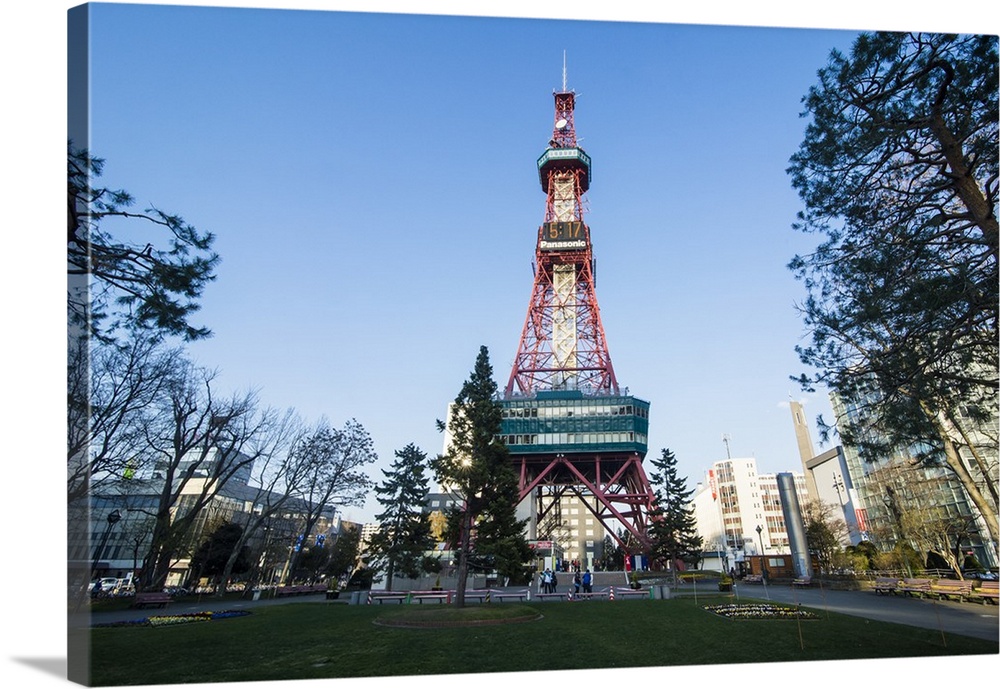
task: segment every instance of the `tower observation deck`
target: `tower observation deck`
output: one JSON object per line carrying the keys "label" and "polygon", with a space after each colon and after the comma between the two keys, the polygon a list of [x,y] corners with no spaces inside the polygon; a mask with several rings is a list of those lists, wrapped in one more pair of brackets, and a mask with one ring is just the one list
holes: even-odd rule
{"label": "tower observation deck", "polygon": [[574,120],[576,93],[564,88],[554,93],[555,111],[552,138],[537,162],[539,180],[546,197],[545,217],[537,232],[533,287],[518,349],[503,399],[503,435],[520,480],[520,501],[534,495],[534,537],[546,537],[544,525],[557,517],[562,497],[574,495],[604,526],[608,533],[632,554],[647,550],[647,517],[654,496],[641,464],[647,450],[649,403],[620,390],[610,358],[595,290],[595,267],[589,226],[585,223],[583,197],[591,182],[591,159],[577,143]]}

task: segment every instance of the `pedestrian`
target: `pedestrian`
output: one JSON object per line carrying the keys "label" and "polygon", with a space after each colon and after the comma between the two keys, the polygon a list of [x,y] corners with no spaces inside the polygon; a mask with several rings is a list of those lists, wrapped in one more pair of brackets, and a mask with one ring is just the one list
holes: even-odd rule
{"label": "pedestrian", "polygon": [[544,593],[553,593],[553,583],[554,573],[547,567],[544,571],[542,575],[542,587]]}
{"label": "pedestrian", "polygon": [[551,588],[550,593],[556,593],[557,591],[558,581],[556,572],[552,570],[551,575]]}
{"label": "pedestrian", "polygon": [[574,594],[577,595],[581,592],[582,578],[580,572],[576,570],[573,581],[574,590]]}
{"label": "pedestrian", "polygon": [[588,567],[582,577],[582,581],[583,589],[584,593],[592,593],[592,575]]}

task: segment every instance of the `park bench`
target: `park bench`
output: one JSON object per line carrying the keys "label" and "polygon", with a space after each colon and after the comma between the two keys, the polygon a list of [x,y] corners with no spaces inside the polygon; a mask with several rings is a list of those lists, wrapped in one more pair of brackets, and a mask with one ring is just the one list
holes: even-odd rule
{"label": "park bench", "polygon": [[470,591],[466,591],[464,595],[466,601],[472,601],[485,602],[491,596],[491,592],[488,590],[472,590]]}
{"label": "park bench", "polygon": [[931,580],[924,578],[906,578],[901,581],[898,587],[898,591],[909,596],[920,598],[930,594],[931,590]]}
{"label": "park bench", "polygon": [[804,577],[795,578],[792,583],[793,587],[799,586],[800,587],[807,587],[811,586],[811,577],[806,576]]}
{"label": "park bench", "polygon": [[898,578],[890,577],[877,577],[873,589],[877,595],[894,595],[896,594],[900,584],[900,580]]}
{"label": "park bench", "polygon": [[414,592],[410,594],[411,602],[415,601],[421,604],[425,601],[435,601],[445,603],[450,602],[451,594],[444,592]]}
{"label": "park bench", "polygon": [[621,598],[649,598],[650,595],[649,590],[643,589],[619,588],[614,588],[614,596],[616,599]]}
{"label": "park bench", "polygon": [[539,593],[535,594],[535,598],[544,601],[552,599],[555,600],[565,600],[568,594],[565,592],[555,592],[551,593]]}
{"label": "park bench", "polygon": [[173,602],[172,595],[162,592],[137,592],[131,607],[136,608],[142,608],[155,606],[161,608]]}
{"label": "park bench", "polygon": [[595,598],[608,598],[610,592],[606,591],[600,591],[596,592],[583,592],[573,595],[574,599],[580,599],[587,600]]}
{"label": "park bench", "polygon": [[762,575],[756,574],[758,575],[754,575],[746,575],[743,580],[746,583],[763,583],[763,579]]}
{"label": "park bench", "polygon": [[491,601],[501,602],[506,599],[511,598],[509,599],[527,600],[529,596],[529,590],[524,590],[522,591],[499,591],[491,592]]}
{"label": "park bench", "polygon": [[938,599],[948,599],[953,597],[959,601],[962,602],[971,596],[972,590],[972,582],[947,579],[938,579],[931,585],[931,592],[937,595]]}
{"label": "park bench", "polygon": [[370,592],[368,599],[369,603],[375,603],[382,604],[387,602],[391,602],[399,604],[406,603],[409,594],[403,593],[393,593],[395,592],[380,593]]}
{"label": "park bench", "polygon": [[994,580],[983,580],[972,590],[972,597],[980,599],[984,605],[991,601],[995,604],[999,603],[998,598],[1000,581]]}

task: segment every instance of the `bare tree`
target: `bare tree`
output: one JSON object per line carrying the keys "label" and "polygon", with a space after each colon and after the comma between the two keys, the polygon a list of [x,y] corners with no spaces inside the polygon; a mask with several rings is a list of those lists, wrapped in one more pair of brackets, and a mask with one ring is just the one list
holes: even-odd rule
{"label": "bare tree", "polygon": [[67,372],[67,453],[68,457],[67,496],[69,504],[84,498],[104,485],[141,471],[145,447],[144,423],[147,410],[157,405],[164,394],[174,371],[184,365],[180,350],[167,348],[153,339],[137,338],[119,343],[109,343],[81,338],[70,342]]}
{"label": "bare tree", "polygon": [[225,592],[242,548],[289,506],[301,489],[308,476],[308,464],[291,450],[304,438],[305,431],[301,420],[293,410],[288,410],[269,430],[260,443],[262,449],[252,470],[248,486],[253,493],[249,500],[242,532],[225,564],[216,593],[220,595]]}
{"label": "bare tree", "polygon": [[843,545],[850,542],[848,526],[842,515],[841,507],[818,500],[808,500],[802,506],[802,510],[806,536],[809,548],[815,556],[821,568],[828,571],[834,566],[843,550]]}
{"label": "bare tree", "polygon": [[[302,534],[302,546],[306,543],[320,519],[337,506],[361,506],[374,483],[367,474],[363,472],[363,467],[378,460],[372,440],[366,429],[355,419],[348,420],[342,429],[332,428],[325,419],[319,421],[313,430],[300,439],[293,451],[294,461],[305,471],[298,492],[303,512],[304,526]],[[293,576],[301,553],[301,549],[293,553],[288,570],[289,576]]]}
{"label": "bare tree", "polygon": [[144,565],[144,584],[153,589],[163,586],[176,555],[183,546],[200,513],[234,477],[247,477],[258,458],[271,449],[268,442],[269,432],[276,422],[277,413],[270,409],[260,409],[254,392],[237,393],[227,397],[217,397],[212,386],[216,373],[188,364],[178,373],[161,405],[151,411],[146,430],[147,449],[153,456],[152,483],[159,488],[153,515],[155,522],[151,547]]}

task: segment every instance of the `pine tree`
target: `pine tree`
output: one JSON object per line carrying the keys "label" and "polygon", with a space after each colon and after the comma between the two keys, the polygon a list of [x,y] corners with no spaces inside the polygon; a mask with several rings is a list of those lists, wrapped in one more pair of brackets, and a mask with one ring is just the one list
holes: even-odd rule
{"label": "pine tree", "polygon": [[381,529],[371,538],[368,549],[371,558],[368,565],[375,571],[385,573],[387,590],[392,590],[393,578],[397,573],[412,579],[420,575],[424,553],[433,547],[433,540],[430,535],[430,523],[423,507],[428,493],[428,479],[425,475],[427,464],[427,455],[412,443],[400,450],[395,452],[396,459],[389,470],[383,470],[385,480],[375,488],[377,500],[385,511],[375,517]]}
{"label": "pine tree", "polygon": [[[478,559],[487,561],[502,572],[509,572],[529,560],[530,552],[523,535],[524,523],[516,521],[517,479],[509,463],[507,447],[500,438],[502,414],[487,348],[482,346],[471,374],[456,398],[447,426],[451,439],[447,452],[434,460],[433,465],[438,481],[460,499],[456,549],[458,563],[455,605],[462,608],[470,561],[473,551],[473,531]],[[445,430],[445,424],[438,421],[439,430]]]}
{"label": "pine tree", "polygon": [[670,562],[676,586],[676,561],[699,554],[702,546],[702,538],[697,534],[695,517],[688,503],[694,491],[686,488],[686,478],[678,476],[675,455],[668,449],[664,448],[660,458],[651,461],[656,470],[650,477],[654,492],[654,505],[649,514],[650,520],[649,534],[651,543],[650,556],[654,559],[664,559]]}

